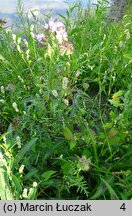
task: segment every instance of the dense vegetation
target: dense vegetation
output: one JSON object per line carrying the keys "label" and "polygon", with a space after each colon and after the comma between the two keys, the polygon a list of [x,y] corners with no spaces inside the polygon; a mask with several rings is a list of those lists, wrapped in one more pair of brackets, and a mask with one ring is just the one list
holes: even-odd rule
{"label": "dense vegetation", "polygon": [[132,20],[130,13],[126,13],[120,21],[116,23],[108,22],[106,9],[101,2],[95,10],[88,8],[84,11],[79,4],[71,5],[66,12],[66,16],[58,15],[58,20],[52,20],[49,15],[36,16],[36,11],[31,11],[32,19],[28,18],[27,14],[24,13],[22,2],[18,1],[18,11],[20,22],[10,29],[4,28],[1,23],[0,34],[0,195],[1,199],[132,199],[132,155],[131,132],[132,102],[131,97],[132,93],[131,70],[132,58],[131,43],[132,45],[130,24]]}

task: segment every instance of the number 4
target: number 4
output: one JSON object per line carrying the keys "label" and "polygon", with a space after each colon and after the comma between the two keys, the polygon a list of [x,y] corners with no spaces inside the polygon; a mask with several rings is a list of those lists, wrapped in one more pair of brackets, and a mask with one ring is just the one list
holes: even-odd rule
{"label": "number 4", "polygon": [[120,208],[121,209],[124,211],[126,210],[125,203],[123,203]]}

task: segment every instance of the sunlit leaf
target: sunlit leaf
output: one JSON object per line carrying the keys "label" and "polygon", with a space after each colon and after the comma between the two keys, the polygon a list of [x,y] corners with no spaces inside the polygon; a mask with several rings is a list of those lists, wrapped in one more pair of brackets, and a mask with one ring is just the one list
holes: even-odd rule
{"label": "sunlit leaf", "polygon": [[75,140],[71,140],[73,141],[70,141],[70,149],[72,150],[76,145],[76,141]]}
{"label": "sunlit leaf", "polygon": [[45,181],[48,181],[52,176],[53,175],[58,171],[50,170],[49,170],[47,171],[43,174],[42,173],[42,177],[43,177]]}
{"label": "sunlit leaf", "polygon": [[64,131],[64,135],[67,140],[74,140],[74,136],[71,131],[68,127],[64,127],[63,129]]}

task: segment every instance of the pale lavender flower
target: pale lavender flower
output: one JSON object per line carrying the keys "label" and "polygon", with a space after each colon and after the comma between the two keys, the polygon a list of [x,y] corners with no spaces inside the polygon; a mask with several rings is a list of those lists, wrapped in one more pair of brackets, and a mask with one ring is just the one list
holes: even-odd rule
{"label": "pale lavender flower", "polygon": [[48,29],[52,30],[52,28],[54,32],[56,30],[55,26],[55,22],[51,21],[49,21],[48,25],[47,22],[44,26],[44,27],[47,31]]}
{"label": "pale lavender flower", "polygon": [[56,39],[61,42],[63,40],[67,41],[68,39],[67,40],[67,35],[66,31],[62,32],[57,32],[56,35]]}
{"label": "pale lavender flower", "polygon": [[46,23],[44,27],[47,31],[48,29],[52,32],[55,32],[56,34],[56,38],[58,39],[62,38],[60,39],[65,38],[67,39],[67,35],[65,27],[65,25],[61,22],[48,21],[50,22],[47,24]]}
{"label": "pale lavender flower", "polygon": [[56,26],[55,22],[51,21],[50,20],[48,25],[50,30],[54,32],[55,30],[56,32]]}
{"label": "pale lavender flower", "polygon": [[61,22],[57,22],[55,23],[56,29],[56,31],[65,31],[65,25]]}
{"label": "pale lavender flower", "polygon": [[40,42],[45,38],[43,34],[38,34],[37,36],[36,34],[36,39]]}

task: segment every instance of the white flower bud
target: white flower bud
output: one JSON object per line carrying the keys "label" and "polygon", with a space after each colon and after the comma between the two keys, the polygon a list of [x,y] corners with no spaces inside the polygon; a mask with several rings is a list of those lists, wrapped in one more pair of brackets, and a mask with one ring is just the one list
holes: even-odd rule
{"label": "white flower bud", "polygon": [[21,49],[19,45],[17,45],[17,49],[19,53],[20,52],[21,54]]}
{"label": "white flower bud", "polygon": [[29,57],[30,50],[29,49],[26,51],[27,59],[29,59],[30,55]]}
{"label": "white flower bud", "polygon": [[5,90],[4,86],[1,86],[1,93],[4,94],[5,94]]}
{"label": "white flower bud", "polygon": [[17,40],[17,44],[20,44],[21,40],[20,36]]}
{"label": "white flower bud", "polygon": [[29,191],[25,188],[24,188],[22,196],[23,198],[27,198],[28,196],[27,192]]}
{"label": "white flower bud", "polygon": [[6,139],[7,141],[6,136],[3,137],[3,141],[6,145]]}
{"label": "white flower bud", "polygon": [[69,101],[66,99],[64,99],[63,102],[68,106],[69,105]]}
{"label": "white flower bud", "polygon": [[12,105],[16,112],[18,112],[19,111],[17,107],[17,105],[14,101]]}
{"label": "white flower bud", "polygon": [[23,173],[23,172],[25,165],[21,165],[19,169],[19,173]]}
{"label": "white flower bud", "polygon": [[58,94],[56,90],[52,90],[52,95],[53,93],[54,97],[58,97]]}
{"label": "white flower bud", "polygon": [[33,182],[33,187],[37,187],[38,183],[37,185],[37,182]]}
{"label": "white flower bud", "polygon": [[5,103],[5,100],[4,99],[0,99],[0,103]]}
{"label": "white flower bud", "polygon": [[24,44],[27,46],[28,46],[28,43],[26,39],[23,39]]}
{"label": "white flower bud", "polygon": [[17,136],[16,139],[16,143],[19,149],[21,148],[21,140],[19,136]]}
{"label": "white flower bud", "polygon": [[16,42],[16,35],[14,34],[12,34],[12,37],[15,44]]}
{"label": "white flower bud", "polygon": [[6,163],[6,161],[4,157],[3,159],[3,155],[0,151],[0,162],[4,164]]}
{"label": "white flower bud", "polygon": [[18,78],[23,84],[24,82],[24,81],[18,74]]}
{"label": "white flower bud", "polygon": [[121,40],[119,43],[119,47],[122,48],[123,44],[123,42]]}
{"label": "white flower bud", "polygon": [[11,158],[11,154],[9,152],[5,152],[5,155],[9,158]]}
{"label": "white flower bud", "polygon": [[33,32],[34,28],[34,26],[35,25],[31,24],[30,29],[31,32]]}
{"label": "white flower bud", "polygon": [[130,38],[130,32],[128,30],[126,33],[126,39],[129,40]]}
{"label": "white flower bud", "polygon": [[77,70],[75,75],[77,76],[75,77],[80,77],[78,76],[82,73],[78,70]]}
{"label": "white flower bud", "polygon": [[68,78],[64,77],[62,81],[62,87],[63,89],[67,89],[68,83],[68,81],[69,83]]}

